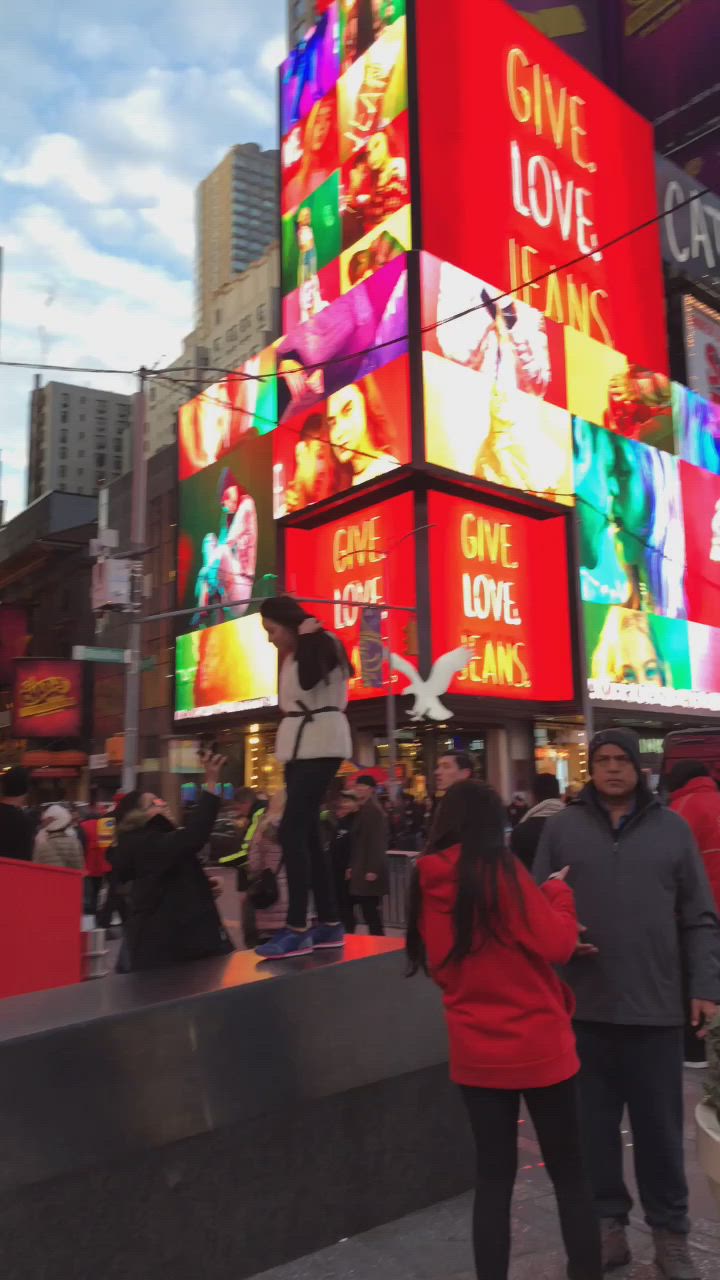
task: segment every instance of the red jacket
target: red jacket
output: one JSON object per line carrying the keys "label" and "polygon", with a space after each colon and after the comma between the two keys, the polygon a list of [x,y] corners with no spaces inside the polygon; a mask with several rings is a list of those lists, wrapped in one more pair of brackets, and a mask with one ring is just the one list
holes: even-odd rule
{"label": "red jacket", "polygon": [[520,862],[516,860],[519,894],[505,873],[500,879],[500,907],[503,919],[502,941],[490,940],[459,964],[442,965],[453,944],[452,910],[457,890],[456,869],[461,849],[456,846],[440,853],[423,856],[418,863],[421,892],[420,931],[425,944],[431,975],[442,989],[450,1042],[450,1075],[460,1085],[502,1089],[526,1089],[554,1085],[572,1077],[579,1069],[571,1018],[575,1006],[572,995],[551,966],[566,963],[574,952],[579,934],[572,892],[563,881],[551,881],[540,890]]}
{"label": "red jacket", "polygon": [[702,856],[718,910],[720,912],[720,791],[711,777],[698,777],[691,780],[671,796],[670,808],[687,822],[692,831]]}
{"label": "red jacket", "polygon": [[80,824],[86,837],[85,857],[86,867],[86,874],[91,877],[102,877],[110,873],[111,868],[106,856],[106,851],[114,844],[115,834],[115,815],[109,814],[87,819]]}

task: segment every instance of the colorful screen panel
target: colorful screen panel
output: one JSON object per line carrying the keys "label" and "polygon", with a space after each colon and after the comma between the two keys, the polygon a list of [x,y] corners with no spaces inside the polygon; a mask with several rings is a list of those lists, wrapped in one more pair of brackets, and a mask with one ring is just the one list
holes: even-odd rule
{"label": "colorful screen panel", "polygon": [[259,614],[255,613],[202,630],[179,636],[176,643],[176,721],[204,716],[256,709],[277,705],[277,651],[268,642]]}
{"label": "colorful screen panel", "polygon": [[[560,324],[566,324],[623,353],[644,369],[669,372],[654,171],[652,126],[500,0],[454,0],[439,12],[437,0],[416,0],[420,166],[419,196],[424,249],[504,289],[518,290],[518,297]],[[646,228],[627,238],[628,229]]]}
{"label": "colorful screen panel", "polygon": [[281,69],[281,207],[282,211],[281,284],[284,330],[317,316],[327,305],[411,247],[409,135],[407,80],[407,38],[404,0],[346,0],[331,7]]}
{"label": "colorful screen panel", "polygon": [[[473,652],[473,659],[450,679],[449,693],[530,701],[562,702],[573,700],[574,690],[565,517],[542,520],[479,503],[470,498],[430,492],[428,500],[430,559],[432,655],[434,663],[462,645]],[[548,626],[548,610],[552,610],[553,626]]]}
{"label": "colorful screen panel", "polygon": [[[382,630],[386,646],[405,659],[415,662],[416,608],[415,544],[412,537],[414,505],[412,495],[402,494],[309,530],[288,527],[285,536],[286,581],[289,590],[300,597],[334,602],[308,606],[324,624],[339,636],[352,658],[356,675],[350,682],[349,695],[351,702],[378,696],[378,691],[362,684],[359,648],[362,605],[394,605],[398,611],[390,610],[383,615]],[[396,674],[393,683],[402,688],[406,681]],[[384,692],[388,690],[387,671],[384,677]]]}
{"label": "colorful screen panel", "polygon": [[562,329],[525,304],[505,297],[496,303],[499,291],[456,267],[423,253],[421,260],[421,278],[426,457],[429,462],[496,484],[565,502],[572,502],[572,465],[570,417],[566,409],[565,354]]}
{"label": "colorful screen panel", "polygon": [[277,386],[275,349],[270,347],[251,358],[226,379],[208,388],[180,408],[178,418],[178,475],[181,482],[230,453],[249,434],[265,435],[277,426]]}
{"label": "colorful screen panel", "polygon": [[273,510],[276,518],[291,514],[325,499],[348,493],[355,487],[387,475],[410,460],[409,359],[403,357],[337,390],[325,400],[282,423],[273,437]]}

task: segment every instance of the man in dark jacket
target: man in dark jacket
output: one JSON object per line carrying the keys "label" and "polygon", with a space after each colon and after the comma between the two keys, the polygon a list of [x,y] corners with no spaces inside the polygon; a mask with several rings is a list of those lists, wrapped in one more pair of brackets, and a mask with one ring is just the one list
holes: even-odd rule
{"label": "man in dark jacket", "polygon": [[595,735],[589,747],[590,782],[577,801],[545,824],[534,868],[538,883],[567,866],[583,931],[576,955],[563,974],[577,997],[576,1032],[581,1063],[580,1092],[590,1169],[602,1231],[605,1269],[624,1266],[631,1258],[625,1229],[632,1203],[623,1179],[622,1115],[627,1105],[632,1131],[637,1182],[646,1219],[654,1234],[657,1266],[666,1280],[699,1280],[688,1250],[688,1195],[683,1156],[683,963],[687,969],[695,1029],[702,1036],[720,1000],[720,934],[715,907],[699,852],[687,824],[650,793],[642,776],[638,738],[631,730],[609,729]]}
{"label": "man in dark jacket", "polygon": [[535,779],[533,786],[534,805],[525,815],[517,826],[513,827],[510,838],[510,848],[521,860],[528,869],[532,869],[539,842],[547,820],[564,809],[564,804],[560,797],[558,779],[552,774],[540,774]]}
{"label": "man in dark jacket", "polygon": [[35,824],[27,810],[28,776],[27,770],[20,766],[12,766],[0,779],[0,857],[31,861],[35,831]]}
{"label": "man in dark jacket", "polygon": [[[361,775],[355,782],[353,789],[359,803],[359,808],[351,831],[350,862],[347,873],[352,904],[359,906],[370,935],[384,936],[381,909],[382,900],[389,890],[389,876],[387,852],[388,844],[388,825],[386,816],[376,797],[376,780],[370,775]],[[355,921],[351,915],[348,931],[354,933]]]}
{"label": "man in dark jacket", "polygon": [[227,954],[234,948],[221,922],[214,899],[213,884],[205,873],[197,855],[207,842],[221,803],[215,793],[225,761],[218,755],[205,759],[205,783],[198,803],[185,828],[177,828],[170,818],[165,803],[153,794],[135,792],[123,798],[117,809],[118,842],[113,857],[113,866],[120,879],[130,883],[130,911],[125,927],[123,969],[136,970],[162,967],[179,962]]}

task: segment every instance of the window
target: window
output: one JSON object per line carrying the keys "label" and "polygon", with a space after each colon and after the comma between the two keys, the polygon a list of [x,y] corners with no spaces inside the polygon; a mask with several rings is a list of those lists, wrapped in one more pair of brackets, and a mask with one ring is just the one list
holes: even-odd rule
{"label": "window", "polygon": [[96,463],[97,467],[104,467],[106,460],[106,455],[103,453],[97,453],[96,456]]}
{"label": "window", "polygon": [[215,323],[220,324],[222,320],[222,313],[220,309],[216,309],[215,314]]}
{"label": "window", "polygon": [[61,447],[59,451],[59,458],[63,460],[67,459],[67,449]]}
{"label": "window", "polygon": [[65,478],[66,474],[66,468],[63,464],[59,468],[59,475],[61,478]]}
{"label": "window", "polygon": [[83,459],[85,452],[84,450],[79,450],[78,453],[78,457]]}

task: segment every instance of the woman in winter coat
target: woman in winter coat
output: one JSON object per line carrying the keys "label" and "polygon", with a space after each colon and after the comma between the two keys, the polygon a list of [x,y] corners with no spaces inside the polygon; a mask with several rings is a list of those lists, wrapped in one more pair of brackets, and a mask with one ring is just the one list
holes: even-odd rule
{"label": "woman in winter coat", "polygon": [[253,880],[257,880],[264,870],[271,870],[276,878],[278,897],[276,903],[267,908],[255,908],[255,924],[262,941],[269,940],[284,929],[288,906],[287,876],[282,861],[282,847],[280,843],[279,830],[285,807],[286,799],[285,792],[281,791],[272,796],[249,845],[248,858],[249,890],[251,896]]}
{"label": "woman in winter coat", "polygon": [[170,817],[165,802],[151,793],[131,792],[120,801],[116,810],[117,842],[110,859],[119,880],[130,885],[129,913],[125,926],[123,946],[118,966],[123,971],[152,969],[186,961],[228,954],[234,949],[219,916],[215,901],[216,884],[206,875],[198,856],[208,840],[221,803],[215,792],[225,760],[218,755],[205,759],[205,785],[185,827],[177,827]]}
{"label": "woman in winter coat", "polygon": [[74,819],[72,813],[61,804],[52,805],[45,811],[41,823],[41,827],[35,838],[33,853],[33,861],[46,866],[69,868],[85,872],[85,861],[82,846],[74,827]]}
{"label": "woman in winter coat", "polygon": [[[285,928],[256,950],[261,957],[279,959],[343,945],[344,938],[328,855],[321,838],[320,813],[324,797],[343,760],[350,756],[352,746],[349,726],[345,712],[352,666],[338,638],[327,631],[291,597],[281,596],[262,602],[261,617],[269,639],[279,650],[279,702],[282,718],[277,732],[275,755],[285,766],[287,802],[279,834],[288,882],[288,908]],[[308,929],[308,898],[311,887],[318,917],[317,928]]]}
{"label": "woman in winter coat", "polygon": [[600,1234],[581,1149],[575,1079],[579,1066],[572,1026],[573,999],[552,968],[569,960],[578,944],[578,928],[573,897],[561,874],[538,890],[525,868],[504,847],[505,815],[501,800],[490,787],[466,780],[449,789],[437,810],[426,853],[419,859],[411,892],[407,944],[411,973],[425,968],[442,990],[449,1035],[451,1079],[460,1086],[477,1146],[477,1182],[473,1229],[477,1274],[484,1280],[506,1280],[509,1266],[511,1202],[517,1167],[517,1128],[521,1097],[525,1099],[556,1195],[571,1280],[602,1280]]}

